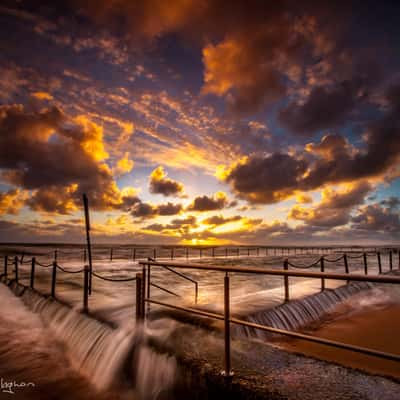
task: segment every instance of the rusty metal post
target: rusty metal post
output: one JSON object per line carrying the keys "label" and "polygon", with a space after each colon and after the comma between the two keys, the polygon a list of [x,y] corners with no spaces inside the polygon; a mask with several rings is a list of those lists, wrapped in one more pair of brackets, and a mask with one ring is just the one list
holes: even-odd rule
{"label": "rusty metal post", "polygon": [[364,251],[363,255],[364,265],[364,272],[366,276],[368,273],[367,259],[367,255]]}
{"label": "rusty metal post", "polygon": [[16,255],[14,258],[15,274],[15,280],[17,284],[18,282],[19,275],[18,272],[18,258]]}
{"label": "rusty metal post", "polygon": [[142,321],[143,320],[142,313],[142,290],[143,286],[142,281],[142,274],[137,272],[136,277],[136,322]]}
{"label": "rusty metal post", "polygon": [[378,265],[379,273],[380,275],[382,272],[381,257],[381,256],[380,252],[377,252]]}
{"label": "rusty metal post", "polygon": [[392,254],[392,250],[390,250],[389,253],[389,265],[391,271],[393,268],[393,261]]}
{"label": "rusty metal post", "polygon": [[[321,257],[320,262],[320,269],[321,273],[324,273],[324,257]],[[325,279],[323,276],[321,279],[321,291],[324,291],[325,289]]]}
{"label": "rusty metal post", "polygon": [[31,263],[31,269],[30,284],[30,288],[33,289],[34,289],[35,270],[35,267],[36,261],[35,257],[33,257]]}
{"label": "rusty metal post", "polygon": [[232,377],[231,365],[230,330],[230,308],[229,277],[227,272],[224,278],[224,327],[225,361],[225,369],[222,374],[226,377]]}
{"label": "rusty metal post", "polygon": [[89,287],[89,281],[90,267],[87,265],[85,265],[84,268],[84,276],[83,295],[83,312],[87,313],[88,311],[88,307]]}
{"label": "rusty metal post", "polygon": [[[289,300],[289,278],[286,274],[284,277],[284,282],[285,298],[285,302],[288,302]],[[284,270],[287,271],[289,270],[289,263],[287,258],[284,262]]]}
{"label": "rusty metal post", "polygon": [[56,261],[53,262],[52,275],[52,280],[51,291],[51,295],[54,299],[55,298],[55,294],[56,278],[57,265]]}

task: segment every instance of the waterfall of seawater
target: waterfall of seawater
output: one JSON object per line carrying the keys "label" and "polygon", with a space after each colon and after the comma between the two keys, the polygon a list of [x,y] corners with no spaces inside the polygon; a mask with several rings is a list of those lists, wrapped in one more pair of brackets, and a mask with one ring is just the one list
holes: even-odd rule
{"label": "waterfall of seawater", "polygon": [[[326,314],[330,312],[340,303],[361,291],[371,288],[372,284],[365,282],[353,282],[335,289],[328,289],[316,294],[311,295],[302,299],[294,300],[271,309],[255,313],[246,317],[247,320],[261,325],[271,326],[277,328],[289,330],[296,330],[319,320]],[[237,336],[248,337],[265,338],[268,334],[263,331],[251,328],[238,326],[234,328]]]}
{"label": "waterfall of seawater", "polygon": [[28,289],[22,294],[21,299],[33,312],[38,313],[49,330],[49,333],[66,347],[68,356],[74,368],[89,379],[98,390],[104,390],[112,386],[121,386],[133,388],[137,399],[153,399],[158,398],[159,394],[172,388],[176,377],[176,362],[173,357],[156,352],[146,344],[147,333],[143,326],[110,327],[111,326],[89,317],[70,307],[50,298],[46,298]]}

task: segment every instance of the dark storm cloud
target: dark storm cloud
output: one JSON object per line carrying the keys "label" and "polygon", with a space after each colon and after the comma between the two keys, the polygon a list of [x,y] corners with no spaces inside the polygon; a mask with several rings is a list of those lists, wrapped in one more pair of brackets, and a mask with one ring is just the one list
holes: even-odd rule
{"label": "dark storm cloud", "polygon": [[244,218],[239,215],[234,216],[225,218],[224,216],[220,215],[216,215],[202,221],[203,224],[212,225],[222,225],[231,222],[233,222],[241,220],[242,218]]}

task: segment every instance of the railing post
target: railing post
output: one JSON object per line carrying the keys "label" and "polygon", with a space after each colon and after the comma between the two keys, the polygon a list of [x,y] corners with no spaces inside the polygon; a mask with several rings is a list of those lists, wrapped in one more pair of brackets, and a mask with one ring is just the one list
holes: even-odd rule
{"label": "railing post", "polygon": [[257,256],[259,256],[259,248],[257,246]]}
{"label": "railing post", "polygon": [[364,270],[366,276],[368,273],[367,259],[367,255],[364,251],[363,255],[364,265]]}
{"label": "railing post", "polygon": [[4,274],[5,280],[7,280],[8,268],[8,257],[6,254],[4,257]]}
{"label": "railing post", "polygon": [[400,247],[398,250],[398,267],[400,270]]}
{"label": "railing post", "polygon": [[51,295],[54,299],[55,298],[55,294],[56,278],[57,264],[55,260],[53,263],[52,274],[52,278]]}
{"label": "railing post", "polygon": [[143,266],[142,271],[142,297],[141,308],[142,318],[145,319],[145,300],[144,302],[146,295],[146,270],[145,266]]}
{"label": "railing post", "polygon": [[114,261],[113,260],[113,248],[110,248],[110,262]]}
{"label": "railing post", "polygon": [[137,272],[136,277],[136,322],[138,322],[142,320],[142,290],[143,286],[142,281],[142,274]]}
{"label": "railing post", "polygon": [[[343,255],[345,270],[346,274],[349,274],[349,268],[348,263],[347,254],[345,254]],[[349,281],[346,282],[349,283]]]}
{"label": "railing post", "polygon": [[134,248],[133,251],[133,261],[137,260],[136,259],[136,248]]}
{"label": "railing post", "polygon": [[248,256],[250,256],[250,249],[248,247]]}
{"label": "railing post", "polygon": [[[284,282],[285,298],[285,302],[288,302],[289,300],[289,278],[286,274],[284,277]],[[284,270],[287,271],[289,270],[289,263],[287,258],[284,262]]]}
{"label": "railing post", "polygon": [[224,324],[225,358],[225,369],[222,374],[226,377],[230,377],[233,375],[231,369],[231,365],[230,342],[230,304],[229,281],[229,277],[227,272],[224,278]]}
{"label": "railing post", "polygon": [[84,268],[84,276],[83,295],[83,312],[87,313],[88,311],[88,305],[89,285],[89,279],[90,269],[88,265],[85,265]]}
{"label": "railing post", "polygon": [[57,248],[54,252],[54,261],[57,262],[58,258],[58,252]]}
{"label": "railing post", "polygon": [[189,249],[187,246],[186,251],[186,259],[190,258],[189,257]]}
{"label": "railing post", "polygon": [[389,265],[391,271],[393,268],[393,263],[392,254],[392,250],[390,250],[389,253]]}
{"label": "railing post", "polygon": [[381,257],[381,256],[380,252],[377,252],[378,265],[379,273],[380,275],[382,272]]}
{"label": "railing post", "polygon": [[[320,260],[320,269],[321,273],[324,273],[324,257],[322,256]],[[325,279],[323,276],[321,279],[321,291],[324,291],[325,289]]]}
{"label": "railing post", "polygon": [[[151,279],[151,267],[149,263],[147,266],[147,299],[150,299],[150,293],[151,285],[150,281]],[[148,303],[147,312],[149,312],[150,307],[150,303]]]}
{"label": "railing post", "polygon": [[175,249],[171,248],[171,260],[175,259],[174,258],[174,250]]}
{"label": "railing post", "polygon": [[36,261],[35,257],[33,257],[31,263],[31,269],[30,284],[30,288],[33,289],[34,289],[35,270],[35,267]]}
{"label": "railing post", "polygon": [[228,250],[229,249],[225,248],[225,257],[229,256],[228,255]]}
{"label": "railing post", "polygon": [[213,246],[212,251],[212,256],[214,259],[215,255],[215,249]]}
{"label": "railing post", "polygon": [[18,282],[19,275],[18,272],[18,258],[16,255],[14,258],[15,274],[15,280],[17,284]]}
{"label": "railing post", "polygon": [[84,252],[83,260],[85,264],[87,260],[87,252],[85,247]]}
{"label": "railing post", "polygon": [[200,250],[200,255],[199,253],[201,259],[202,257],[202,248],[198,249]]}
{"label": "railing post", "polygon": [[153,259],[156,260],[156,248],[154,248],[153,251]]}
{"label": "railing post", "polygon": [[265,254],[267,257],[268,253],[268,249],[266,246],[265,250]]}

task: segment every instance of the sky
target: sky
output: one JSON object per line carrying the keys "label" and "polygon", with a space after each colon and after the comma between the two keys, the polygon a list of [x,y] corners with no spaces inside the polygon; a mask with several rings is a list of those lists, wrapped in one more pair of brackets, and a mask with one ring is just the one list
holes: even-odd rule
{"label": "sky", "polygon": [[196,0],[70,0],[54,1],[0,0],[0,242],[57,242],[78,243],[84,240],[82,193],[89,197],[93,242],[103,243],[210,245],[241,244],[273,245],[392,244],[400,242],[400,51],[399,2],[369,1],[328,2],[324,1]]}

